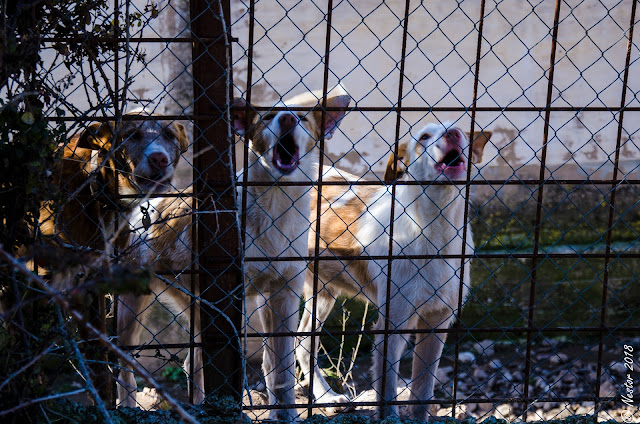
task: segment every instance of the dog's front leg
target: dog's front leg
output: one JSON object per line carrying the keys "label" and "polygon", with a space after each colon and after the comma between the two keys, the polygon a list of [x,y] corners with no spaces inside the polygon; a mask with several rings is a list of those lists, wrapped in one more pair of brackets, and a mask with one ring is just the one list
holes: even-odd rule
{"label": "dog's front leg", "polygon": [[[290,335],[266,337],[263,355],[263,368],[270,405],[293,405],[295,401],[295,372],[294,349],[294,337]],[[264,293],[258,296],[259,300],[258,310],[264,333],[281,333],[292,332],[297,329],[300,298],[293,290],[286,286],[270,294]],[[283,409],[271,409],[269,419],[288,422],[295,421],[298,415],[295,406]],[[263,296],[270,296],[264,300]]]}
{"label": "dog's front leg", "polygon": [[[297,338],[296,357],[303,373],[303,377],[309,385],[312,371],[314,375],[313,395],[317,403],[328,403],[337,404],[333,407],[325,408],[329,413],[336,412],[342,409],[341,406],[348,403],[349,399],[344,395],[335,393],[329,385],[322,374],[318,362],[318,357],[319,337],[315,336],[314,348],[312,352],[312,336],[301,336]],[[317,298],[317,310],[313,313],[313,295],[312,284],[307,280],[305,287],[305,297],[304,310],[298,331],[301,332],[311,332],[313,324],[313,317],[317,318],[316,319],[315,331],[321,330],[335,303],[338,293],[333,291],[326,287],[322,289],[316,294]],[[313,372],[311,369],[311,357],[315,358]],[[307,279],[313,279],[313,274],[309,271],[307,275]]]}
{"label": "dog's front leg", "polygon": [[[410,400],[415,401],[427,401],[432,399],[434,394],[434,386],[438,367],[447,333],[433,333],[427,333],[417,334],[412,368],[412,376]],[[422,317],[418,317],[416,328],[429,330],[436,329],[444,329],[448,328],[454,317],[440,316],[435,317],[431,317],[427,320]],[[408,413],[409,417],[421,420],[428,420],[431,415],[432,404],[414,404],[409,406]]]}
{"label": "dog's front leg", "polygon": [[[193,403],[197,405],[203,403],[205,395],[204,388],[204,378],[202,354],[202,349],[197,347],[193,349],[193,370],[191,367],[191,349],[189,349],[183,367],[189,379],[193,379]],[[202,340],[201,333],[201,319],[199,303],[197,302],[193,305],[194,311],[194,342],[200,345]],[[189,309],[186,310],[186,315],[190,315]],[[188,384],[188,389],[190,393],[191,384]],[[190,324],[188,320],[186,324]]]}
{"label": "dog's front leg", "polygon": [[[144,328],[143,324],[151,305],[155,299],[155,294],[138,296],[131,294],[123,294],[118,296],[117,330],[117,334],[120,345],[125,347],[138,345]],[[118,403],[118,407],[134,407],[138,406],[136,400],[137,386],[134,375],[128,366],[124,364],[124,361],[120,361],[121,365],[120,371],[117,383]]]}
{"label": "dog's front leg", "polygon": [[[384,404],[384,416],[398,416],[398,405],[388,405],[387,402],[393,401],[397,400],[397,388],[399,372],[399,366],[400,358],[406,347],[406,340],[404,335],[396,334],[391,334],[387,335],[388,339],[385,359],[384,354],[384,339],[385,335],[378,333],[375,337],[375,345],[373,349],[373,359],[372,374],[377,401]],[[402,317],[394,315],[392,308],[389,329],[394,329],[394,322],[405,323],[409,315],[403,312]],[[374,327],[377,330],[383,330],[385,320],[383,316],[380,316]],[[386,370],[385,377],[383,380],[383,369],[386,361]],[[384,304],[378,309],[384,312]]]}

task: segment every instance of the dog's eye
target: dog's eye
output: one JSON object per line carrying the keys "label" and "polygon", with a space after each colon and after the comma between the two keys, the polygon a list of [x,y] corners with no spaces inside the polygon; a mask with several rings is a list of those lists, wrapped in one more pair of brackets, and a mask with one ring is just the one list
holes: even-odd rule
{"label": "dog's eye", "polygon": [[432,135],[428,133],[423,134],[420,138],[420,140],[427,140],[432,137]]}
{"label": "dog's eye", "polygon": [[274,119],[276,115],[276,113],[272,112],[271,113],[267,113],[267,114],[263,116],[262,120],[264,121],[268,121]]}
{"label": "dog's eye", "polygon": [[168,139],[171,140],[175,138],[175,136],[173,132],[170,129],[166,128],[163,131],[164,136]]}
{"label": "dog's eye", "polygon": [[139,130],[135,130],[127,133],[124,137],[125,140],[129,140],[140,141],[143,139],[143,132]]}

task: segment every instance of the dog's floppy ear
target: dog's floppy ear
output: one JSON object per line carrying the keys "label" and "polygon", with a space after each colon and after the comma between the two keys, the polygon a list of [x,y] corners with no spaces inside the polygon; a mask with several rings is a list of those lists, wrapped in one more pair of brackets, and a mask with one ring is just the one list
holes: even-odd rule
{"label": "dog's floppy ear", "polygon": [[[341,85],[336,85],[331,91],[327,93],[327,97],[326,106],[329,108],[347,108],[352,98],[349,96]],[[335,111],[329,110],[325,112],[325,133],[324,135],[326,140],[332,139],[332,137],[346,113],[346,111],[342,110]],[[322,111],[315,111],[317,117],[316,121],[321,125]],[[322,105],[322,100],[317,104]]]}
{"label": "dog's floppy ear", "polygon": [[[406,144],[402,144],[398,146],[398,153],[397,157],[393,151],[389,157],[384,176],[384,182],[388,184],[398,179],[403,175],[406,170],[406,167],[404,163],[406,159]],[[395,173],[394,170],[394,156],[395,158]]]}
{"label": "dog's floppy ear", "polygon": [[481,163],[483,156],[484,148],[486,144],[490,139],[492,133],[488,131],[479,131],[472,134],[468,131],[466,134],[472,144],[472,163],[476,164]]}
{"label": "dog's floppy ear", "polygon": [[[319,108],[323,105],[322,90],[313,90],[315,91],[306,92],[284,101],[284,104],[288,106],[298,106]],[[327,99],[326,106],[329,108],[348,108],[351,98],[339,83],[327,93]],[[325,112],[325,139],[328,140],[332,138],[342,119],[345,115],[347,111],[333,111],[329,110]],[[311,112],[314,117],[319,129],[321,129],[322,111],[317,109]]]}
{"label": "dog's floppy ear", "polygon": [[111,147],[111,143],[113,136],[113,131],[110,123],[108,122],[99,123],[98,121],[90,124],[79,136],[75,147],[96,150],[104,149],[109,150]]}
{"label": "dog's floppy ear", "polygon": [[171,125],[173,126],[178,143],[181,153],[184,153],[188,151],[189,144],[189,140],[187,136],[186,127],[182,124],[174,121]]}
{"label": "dog's floppy ear", "polygon": [[240,98],[234,98],[232,105],[234,107],[246,108],[243,110],[236,110],[232,111],[232,118],[233,126],[236,131],[239,135],[245,135],[251,128],[255,118],[257,112],[254,109],[252,105],[247,103],[244,99]]}

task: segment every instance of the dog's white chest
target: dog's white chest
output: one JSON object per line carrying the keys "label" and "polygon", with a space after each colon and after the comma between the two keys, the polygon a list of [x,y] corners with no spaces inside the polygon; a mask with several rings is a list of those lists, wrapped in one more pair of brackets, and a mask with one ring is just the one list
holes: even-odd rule
{"label": "dog's white chest", "polygon": [[[299,258],[308,256],[308,232],[310,224],[308,215],[309,205],[309,197],[305,192],[309,188],[290,190],[285,190],[276,187],[261,193],[250,193],[248,201],[245,240],[245,272],[250,283],[258,276],[262,280],[290,282],[294,277],[303,277],[307,262]],[[297,258],[294,260],[277,260],[277,258]],[[260,258],[270,258],[264,261],[256,260]]]}
{"label": "dog's white chest", "polygon": [[[445,208],[441,208],[429,201],[424,201],[424,193],[419,192],[403,197],[401,192],[396,201],[393,235],[393,255],[428,256],[428,259],[395,259],[391,265],[392,281],[391,296],[400,296],[408,300],[411,304],[433,310],[445,308],[449,305],[457,305],[460,288],[460,276],[461,260],[456,258],[444,258],[440,256],[459,255],[462,248],[463,218],[464,199],[456,199]],[[363,242],[365,253],[376,255],[389,255],[389,232],[388,223],[391,215],[385,201],[366,212],[364,217],[366,222],[356,236]],[[385,301],[388,270],[388,262],[384,260],[370,262],[369,275],[374,276],[380,303]],[[468,229],[467,252],[473,251],[470,229]]]}

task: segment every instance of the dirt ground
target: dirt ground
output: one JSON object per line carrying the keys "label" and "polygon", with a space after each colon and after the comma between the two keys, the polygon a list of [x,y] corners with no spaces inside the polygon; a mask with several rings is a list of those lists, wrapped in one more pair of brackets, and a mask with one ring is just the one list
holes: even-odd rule
{"label": "dirt ground", "polygon": [[[474,344],[462,344],[459,357],[466,362],[460,365],[457,384],[458,399],[479,398],[491,400],[485,403],[465,403],[456,408],[456,418],[472,417],[478,419],[492,417],[514,420],[543,420],[559,419],[574,415],[596,415],[595,402],[579,398],[595,395],[595,382],[597,369],[598,345],[590,346],[580,343],[552,340],[534,345],[530,354],[532,360],[529,381],[529,395],[543,400],[564,397],[575,398],[574,402],[544,401],[536,402],[525,412],[523,403],[507,401],[511,398],[523,396],[524,390],[523,376],[525,369],[526,345],[498,343],[488,339]],[[605,365],[602,369],[599,396],[610,397],[618,396],[626,379],[626,370],[620,361],[622,352],[620,343],[631,343],[640,347],[640,338],[613,341],[604,346],[602,360]],[[436,398],[450,399],[453,385],[453,355],[444,354],[437,374]],[[371,389],[367,372],[371,362],[367,359],[357,363],[354,373],[357,395],[353,402],[370,402],[376,400],[375,392]],[[620,401],[601,404],[597,410],[598,421],[614,420],[624,421],[630,409]],[[401,374],[403,379],[398,390],[398,400],[409,400],[410,391],[408,386],[411,370],[411,355],[401,361]],[[245,404],[261,405],[267,402],[262,383],[258,380],[251,391],[251,400],[246,394]],[[375,415],[375,407],[358,407],[348,411],[371,416]],[[267,410],[247,411],[251,419],[264,419],[269,415]],[[452,416],[452,407],[436,407],[432,410],[439,416]],[[308,400],[305,389],[299,388],[296,402],[306,404]],[[631,411],[632,422],[640,422],[640,410],[637,406]],[[320,413],[332,417],[337,412],[314,409],[312,413]],[[306,417],[307,409],[299,409],[301,417]],[[259,362],[247,365],[259,370]]]}
{"label": "dirt ground", "polygon": [[[541,399],[525,411],[522,402],[510,402],[509,399],[523,396],[525,367],[527,351],[525,342],[516,340],[512,342],[485,340],[462,343],[459,350],[460,366],[457,381],[457,398],[461,400],[475,398],[487,399],[486,403],[464,403],[456,408],[456,418],[472,417],[482,419],[492,416],[509,420],[524,419],[526,414],[528,420],[546,420],[562,418],[573,415],[592,415],[596,413],[596,406],[593,401],[581,398],[595,395],[598,352],[598,344],[575,340],[543,339],[534,343],[530,353],[531,363],[528,380],[530,396]],[[618,396],[626,379],[627,370],[621,362],[623,344],[630,344],[640,350],[640,338],[609,339],[603,350],[599,396],[611,397]],[[268,403],[263,380],[260,373],[262,339],[250,337],[247,349],[247,388],[242,406],[260,406]],[[174,355],[182,359],[186,353],[174,349],[160,352],[144,351],[138,361],[168,386],[176,397],[186,401],[186,385],[184,381],[162,379],[162,369],[178,367],[178,362],[166,360]],[[371,355],[362,351],[354,368],[352,384],[357,394],[353,402],[375,402],[375,393],[371,388],[368,375]],[[445,351],[437,374],[436,399],[450,399],[453,386],[453,350],[450,346]],[[175,322],[166,327],[154,320],[158,328],[148,327],[151,332],[159,332],[155,339],[167,343],[178,343],[187,341],[186,332]],[[620,400],[599,405],[597,413],[599,421],[610,420],[623,421],[629,409]],[[410,391],[407,386],[411,371],[411,355],[409,351],[401,363],[401,379],[397,400],[408,400]],[[152,410],[163,406],[154,390],[140,386],[138,398],[142,408]],[[375,416],[375,408],[358,406],[341,411],[314,408],[312,413],[333,416],[346,412]],[[254,421],[268,418],[268,409],[253,409],[244,411]],[[309,399],[303,386],[297,388],[297,403],[306,405]],[[452,416],[451,407],[435,407],[437,415]],[[640,411],[637,406],[631,412],[632,422],[640,422]],[[304,407],[299,409],[300,418],[306,418],[308,410]],[[573,402],[553,401],[563,397],[574,398]],[[161,311],[153,311],[161,316],[167,314]]]}

